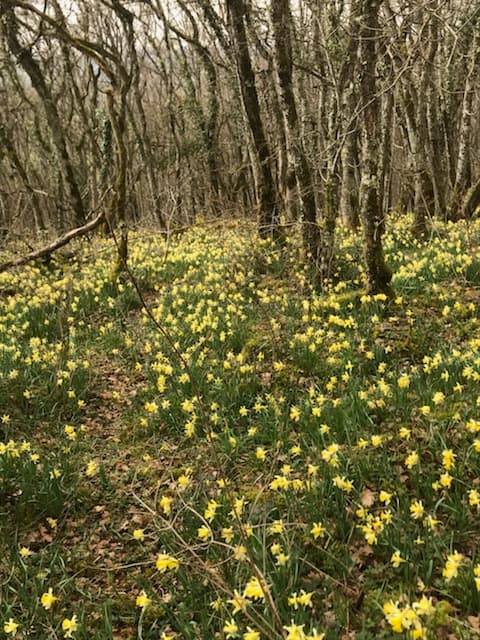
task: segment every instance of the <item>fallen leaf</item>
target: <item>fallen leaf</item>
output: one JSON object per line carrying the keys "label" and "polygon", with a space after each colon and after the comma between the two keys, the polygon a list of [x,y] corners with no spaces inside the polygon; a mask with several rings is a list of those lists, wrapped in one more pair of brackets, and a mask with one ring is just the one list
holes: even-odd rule
{"label": "fallen leaf", "polygon": [[361,505],[367,508],[370,507],[374,504],[375,500],[375,494],[368,488],[366,488],[363,492],[361,496]]}

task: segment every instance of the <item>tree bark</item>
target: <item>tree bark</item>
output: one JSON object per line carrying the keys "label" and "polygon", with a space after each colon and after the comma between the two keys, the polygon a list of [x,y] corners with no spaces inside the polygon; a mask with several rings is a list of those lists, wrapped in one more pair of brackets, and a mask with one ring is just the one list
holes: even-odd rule
{"label": "tree bark", "polygon": [[258,167],[259,232],[262,237],[278,237],[280,233],[280,224],[277,193],[271,168],[271,156],[260,112],[260,106],[248,44],[244,20],[245,13],[244,0],[226,0],[229,20],[235,52],[238,79],[244,108],[253,141]]}
{"label": "tree bark", "polygon": [[361,99],[363,112],[362,129],[362,168],[361,191],[361,218],[363,227],[367,293],[372,294],[383,293],[391,295],[390,283],[392,274],[385,262],[382,241],[384,218],[380,196],[379,142],[381,134],[380,117],[380,109],[376,78],[377,50],[377,41],[379,30],[379,21],[378,17],[380,0],[359,0],[361,9],[360,14],[361,26],[359,51],[361,70]]}
{"label": "tree bark", "polygon": [[458,148],[454,187],[450,198],[448,215],[449,219],[455,220],[459,218],[462,211],[462,201],[466,192],[470,186],[469,182],[471,125],[473,110],[473,104],[475,89],[475,84],[479,54],[477,50],[479,45],[478,33],[476,31],[471,44],[469,65],[467,73],[463,95],[459,133]]}
{"label": "tree bark", "polygon": [[29,194],[31,199],[34,216],[36,230],[46,230],[46,223],[42,208],[37,193],[30,183],[27,172],[12,142],[9,138],[3,127],[0,124],[0,142],[4,147],[12,165],[16,170]]}
{"label": "tree bark", "polygon": [[74,212],[76,224],[83,224],[85,220],[85,212],[82,199],[68,151],[59,114],[53,97],[49,88],[46,83],[39,65],[33,56],[31,50],[21,45],[17,33],[18,29],[14,10],[10,8],[4,13],[5,36],[11,52],[29,78],[33,87],[40,98],[43,106],[62,174],[69,193],[70,203]]}
{"label": "tree bark", "polygon": [[303,145],[295,97],[293,89],[293,80],[292,47],[290,25],[291,18],[289,0],[272,0],[270,5],[275,49],[275,62],[282,110],[291,161],[296,177],[303,230],[304,245],[311,258],[315,269],[318,274],[325,273],[322,252],[320,228],[318,224],[312,174]]}
{"label": "tree bark", "polygon": [[480,208],[480,177],[477,181],[470,189],[467,193],[463,201],[461,209],[461,218],[466,219],[471,218],[475,213],[478,208]]}

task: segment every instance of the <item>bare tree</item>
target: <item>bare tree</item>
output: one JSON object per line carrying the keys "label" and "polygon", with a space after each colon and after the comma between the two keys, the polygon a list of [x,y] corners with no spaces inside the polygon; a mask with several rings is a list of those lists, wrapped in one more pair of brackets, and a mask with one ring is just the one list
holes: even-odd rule
{"label": "bare tree", "polygon": [[[362,219],[369,290],[388,290],[390,275],[383,256],[382,237],[391,210],[411,215],[414,234],[426,238],[436,222],[474,216],[480,202],[480,125],[475,115],[480,107],[479,77],[478,2],[424,0],[411,4],[388,0],[305,0],[299,3],[272,0],[268,16],[261,0],[171,0],[168,4],[158,0],[73,0],[67,5],[59,0],[0,0],[0,86],[1,130],[0,213],[3,226],[21,225],[31,233],[63,232],[74,224],[80,227],[104,209],[103,223],[110,229],[121,228],[123,262],[127,255],[127,228],[133,225],[156,225],[162,230],[193,224],[197,215],[256,217],[259,231],[263,237],[294,235],[298,222],[306,250],[322,278],[333,260],[336,229],[342,223],[354,232]],[[289,224],[281,226],[282,214]]]}
{"label": "bare tree", "polygon": [[35,59],[28,44],[22,45],[18,35],[18,23],[15,13],[14,4],[5,0],[0,7],[0,16],[7,42],[11,52],[30,80],[42,103],[50,130],[51,137],[55,147],[60,168],[70,196],[70,201],[72,205],[77,223],[82,224],[85,220],[85,212],[80,191],[67,147],[61,120],[53,97],[38,63]]}

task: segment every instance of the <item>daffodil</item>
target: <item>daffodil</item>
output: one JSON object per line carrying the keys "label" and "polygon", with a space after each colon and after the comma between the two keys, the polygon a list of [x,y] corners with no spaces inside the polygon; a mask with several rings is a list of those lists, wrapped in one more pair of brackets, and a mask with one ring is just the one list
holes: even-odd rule
{"label": "daffodil", "polygon": [[78,630],[77,616],[74,615],[70,618],[64,618],[62,622],[62,630],[64,633],[65,638],[72,638],[74,632]]}
{"label": "daffodil", "polygon": [[151,604],[151,599],[149,598],[144,590],[142,590],[138,596],[137,594],[136,601],[136,606],[145,609]]}
{"label": "daffodil", "polygon": [[18,630],[20,625],[14,619],[10,617],[4,624],[4,628],[3,626],[4,632],[8,635],[15,636]]}
{"label": "daffodil", "polygon": [[264,599],[264,590],[258,578],[254,576],[250,578],[245,587],[243,594],[245,598],[255,599]]}
{"label": "daffodil", "polygon": [[53,593],[53,589],[49,588],[47,592],[43,593],[40,599],[42,605],[45,610],[50,610],[55,603],[58,599]]}
{"label": "daffodil", "polygon": [[162,553],[157,555],[156,563],[156,567],[159,572],[163,573],[167,571],[176,571],[180,565],[180,560],[168,554]]}

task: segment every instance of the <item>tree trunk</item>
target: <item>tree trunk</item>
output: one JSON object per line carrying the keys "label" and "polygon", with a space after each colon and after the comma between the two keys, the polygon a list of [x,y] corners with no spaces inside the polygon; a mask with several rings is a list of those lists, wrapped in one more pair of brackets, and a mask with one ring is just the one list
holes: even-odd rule
{"label": "tree trunk", "polygon": [[339,89],[342,99],[340,116],[343,121],[340,132],[343,137],[342,158],[342,173],[340,205],[343,222],[350,229],[356,233],[360,225],[359,212],[359,182],[357,178],[359,167],[358,149],[359,145],[359,118],[355,117],[358,95],[356,88],[355,78],[357,73],[359,24],[357,12],[359,8],[358,3],[352,3],[348,20],[349,37],[346,55],[341,67],[339,77]]}
{"label": "tree trunk", "polygon": [[385,263],[382,241],[384,218],[380,200],[380,170],[379,166],[380,110],[376,79],[377,45],[376,40],[379,28],[378,16],[380,0],[359,0],[361,8],[361,25],[359,50],[361,71],[361,100],[363,109],[361,203],[361,217],[363,227],[367,293],[372,294],[382,293],[391,294],[390,283],[392,274]]}
{"label": "tree trunk", "polygon": [[29,193],[32,204],[35,222],[36,231],[46,229],[46,223],[42,208],[37,193],[30,183],[27,172],[19,157],[13,144],[0,124],[0,141],[6,151],[12,165],[15,169],[20,177],[26,189]]}
{"label": "tree trunk", "polygon": [[244,0],[226,0],[229,20],[235,51],[235,57],[242,100],[253,142],[258,168],[259,232],[262,237],[278,237],[280,233],[280,225],[277,194],[271,167],[271,157],[260,112],[260,106],[248,44],[244,20],[245,13]]}
{"label": "tree trunk", "polygon": [[464,195],[470,186],[469,182],[471,125],[475,87],[476,74],[479,55],[477,51],[478,45],[478,36],[476,32],[471,45],[469,70],[466,77],[462,103],[461,118],[459,133],[458,149],[455,176],[455,182],[449,205],[448,218],[454,220],[458,219],[461,212]]}
{"label": "tree trunk", "polygon": [[357,231],[360,223],[359,216],[359,205],[358,188],[356,179],[357,153],[357,139],[358,137],[357,124],[355,124],[350,132],[346,133],[346,138],[342,152],[342,184],[341,209],[343,222],[351,231]]}
{"label": "tree trunk", "polygon": [[380,176],[380,187],[379,200],[384,212],[388,212],[390,208],[390,189],[391,175],[392,153],[392,134],[394,118],[394,97],[392,92],[389,92],[384,98],[382,106],[382,132],[381,153]]}
{"label": "tree trunk", "polygon": [[480,208],[480,177],[475,184],[471,188],[467,193],[464,199],[461,210],[461,218],[466,219],[471,218],[475,213],[478,208]]}
{"label": "tree trunk", "polygon": [[305,250],[309,253],[317,274],[325,275],[322,252],[320,230],[317,219],[317,215],[313,185],[312,174],[302,142],[295,97],[293,90],[292,67],[292,50],[290,26],[291,21],[289,0],[272,0],[270,7],[275,49],[275,61],[282,109],[289,151],[291,155],[291,163],[294,168],[297,184]]}
{"label": "tree trunk", "polygon": [[60,119],[54,99],[49,88],[46,83],[39,65],[34,58],[30,49],[22,46],[18,38],[16,17],[13,9],[8,9],[4,16],[5,33],[10,50],[30,80],[42,103],[57,155],[59,166],[69,193],[70,203],[73,209],[76,223],[80,225],[85,222],[85,213],[83,203],[70,158]]}

